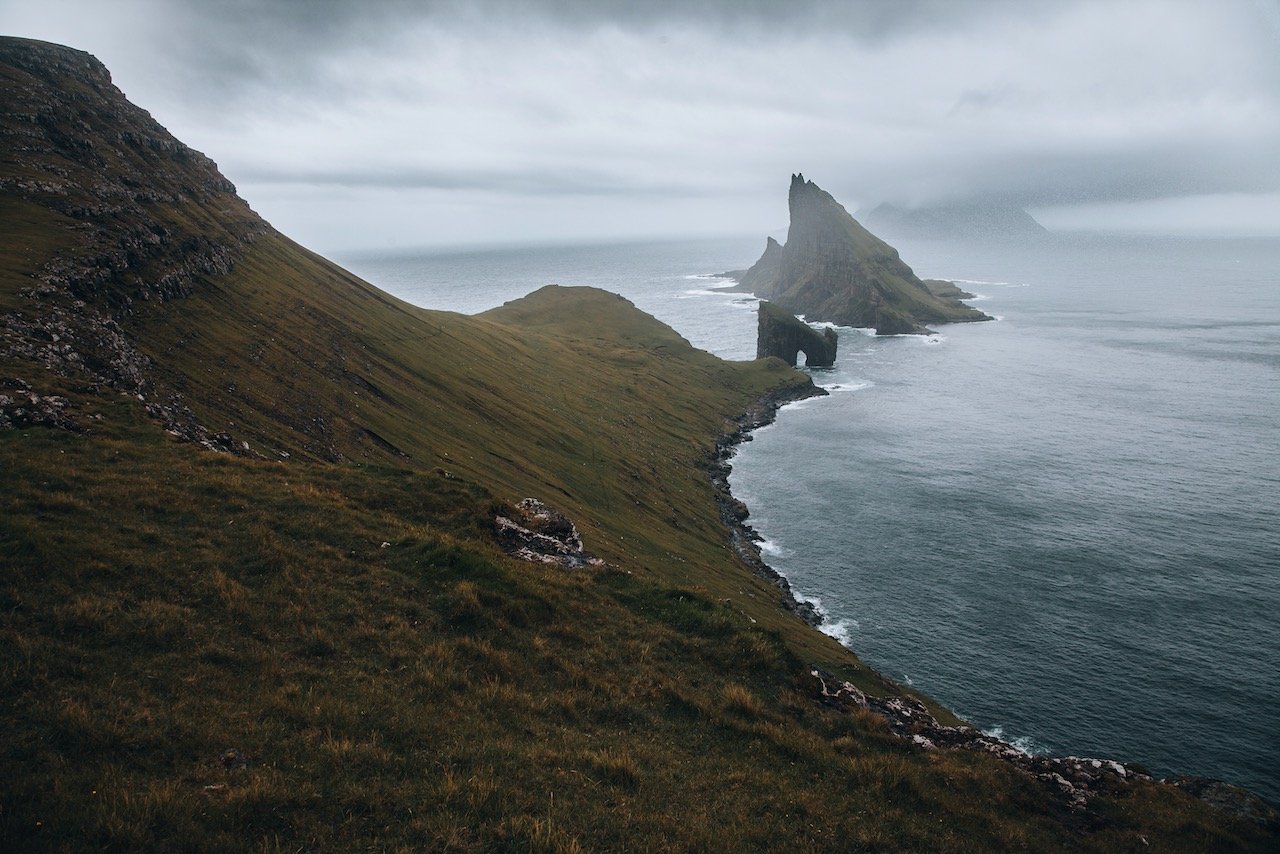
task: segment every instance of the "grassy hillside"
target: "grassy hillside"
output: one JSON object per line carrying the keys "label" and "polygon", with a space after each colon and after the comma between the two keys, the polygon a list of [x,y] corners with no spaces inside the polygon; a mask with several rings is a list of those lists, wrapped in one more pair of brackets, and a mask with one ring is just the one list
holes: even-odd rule
{"label": "grassy hillside", "polygon": [[[881,696],[901,691],[781,606],[779,589],[751,572],[731,547],[705,466],[717,439],[763,393],[808,382],[775,360],[731,364],[706,355],[620,298],[592,289],[550,287],[476,318],[404,305],[281,236],[239,204],[211,164],[144,120],[85,54],[36,43],[0,39],[0,91],[8,106],[0,126],[0,416],[0,568],[0,849],[499,849],[668,848],[969,849],[1263,848],[1275,838],[1164,785],[1135,783],[1073,809],[1041,781],[983,752],[920,749],[870,712],[821,701],[814,664]],[[509,558],[494,541],[494,512],[530,496],[566,512],[604,566],[573,570]]]}

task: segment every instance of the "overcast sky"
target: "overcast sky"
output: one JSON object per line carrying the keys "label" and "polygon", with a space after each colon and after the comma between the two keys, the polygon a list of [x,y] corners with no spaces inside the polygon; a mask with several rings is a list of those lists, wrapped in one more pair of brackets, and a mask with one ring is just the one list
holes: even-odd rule
{"label": "overcast sky", "polygon": [[641,236],[777,233],[786,223],[785,195],[790,173],[801,170],[852,209],[882,201],[913,205],[990,197],[1025,205],[1050,227],[1104,226],[1141,229],[1280,232],[1280,0],[1062,0],[1056,2],[984,0],[637,2],[582,0],[436,2],[309,0],[0,0],[0,30],[88,49],[106,63],[123,91],[180,138],[214,158],[251,204],[281,230],[320,251],[395,246]]}

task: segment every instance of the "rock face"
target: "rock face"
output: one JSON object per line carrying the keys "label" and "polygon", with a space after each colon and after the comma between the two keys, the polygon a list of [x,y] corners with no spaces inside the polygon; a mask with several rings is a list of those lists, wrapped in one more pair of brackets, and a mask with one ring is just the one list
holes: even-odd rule
{"label": "rock face", "polygon": [[233,268],[244,247],[271,228],[250,209],[209,158],[175,139],[144,110],[127,101],[101,63],[86,52],[38,41],[0,36],[0,85],[6,97],[0,116],[0,199],[6,228],[16,235],[49,233],[51,225],[61,237],[50,260],[12,280],[31,283],[17,291],[0,293],[0,356],[32,361],[63,376],[73,376],[145,398],[150,413],[177,435],[213,449],[243,452],[243,447],[199,425],[177,391],[154,381],[151,358],[135,347],[128,330],[152,305],[182,299]]}
{"label": "rock face", "polygon": [[799,174],[792,176],[789,197],[791,222],[785,246],[770,238],[761,259],[738,278],[738,290],[749,291],[811,321],[823,321],[845,326],[874,328],[878,334],[923,334],[929,331],[924,324],[986,320],[990,317],[952,298],[936,296],[900,258],[897,251],[862,227],[832,196]]}
{"label": "rock face", "polygon": [[920,208],[903,208],[887,203],[881,204],[869,210],[857,212],[858,218],[870,228],[893,239],[979,239],[994,240],[1035,239],[1047,235],[1047,230],[1028,213],[1016,205],[994,202],[963,202]]}
{"label": "rock face", "polygon": [[761,301],[758,313],[758,328],[757,359],[772,356],[781,358],[794,368],[797,364],[798,353],[804,351],[806,358],[806,365],[810,367],[831,367],[834,363],[837,350],[837,334],[834,329],[826,328],[820,333],[812,327],[776,305],[767,301]]}

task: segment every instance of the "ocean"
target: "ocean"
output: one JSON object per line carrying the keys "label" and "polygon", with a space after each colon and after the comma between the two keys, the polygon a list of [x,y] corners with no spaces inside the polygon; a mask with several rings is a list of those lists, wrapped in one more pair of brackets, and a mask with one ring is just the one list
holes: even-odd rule
{"label": "ocean", "polygon": [[[951,279],[978,296],[975,304],[998,321],[937,327],[936,335],[881,338],[842,328],[836,367],[811,373],[831,394],[788,406],[733,458],[732,490],[752,509],[751,523],[765,538],[765,558],[826,614],[824,628],[884,673],[934,697],[972,723],[1030,750],[1141,762],[1157,774],[1186,773],[1220,778],[1280,801],[1280,240],[1071,235],[1025,244],[897,243],[902,256],[921,276]],[[701,347],[731,360],[755,356],[755,301],[708,274],[750,265],[764,247],[761,239],[342,255],[335,260],[379,286],[415,304],[470,313],[493,307],[548,283],[592,285],[621,293]]]}

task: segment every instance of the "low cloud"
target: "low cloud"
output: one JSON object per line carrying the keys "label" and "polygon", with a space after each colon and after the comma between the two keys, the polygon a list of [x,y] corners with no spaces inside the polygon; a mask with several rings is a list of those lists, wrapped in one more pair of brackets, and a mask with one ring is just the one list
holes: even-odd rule
{"label": "low cloud", "polygon": [[[621,2],[411,2],[407,0],[183,3],[124,0],[109,7],[87,3],[9,4],[4,13],[17,33],[69,43],[102,57],[126,93],[188,142],[212,155],[255,205],[287,232],[319,235],[326,216],[347,218],[352,207],[414,200],[424,216],[396,230],[398,241],[426,243],[459,224],[432,220],[465,198],[490,207],[491,238],[513,240],[562,206],[565,238],[584,225],[617,233],[709,233],[773,227],[785,214],[782,198],[788,174],[802,170],[853,207],[885,200],[914,204],[992,196],[1030,206],[1127,204],[1194,195],[1269,197],[1280,189],[1280,64],[1273,62],[1278,27],[1274,6],[1244,2],[895,3],[771,2],[626,4]],[[347,207],[342,213],[327,207],[337,188]],[[286,203],[311,193],[316,204]]]}

